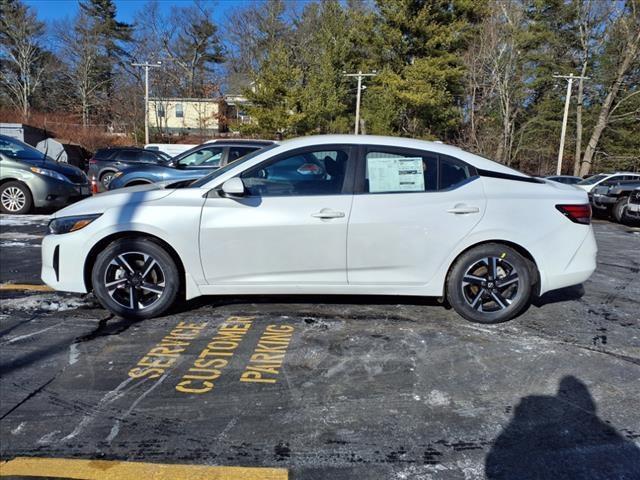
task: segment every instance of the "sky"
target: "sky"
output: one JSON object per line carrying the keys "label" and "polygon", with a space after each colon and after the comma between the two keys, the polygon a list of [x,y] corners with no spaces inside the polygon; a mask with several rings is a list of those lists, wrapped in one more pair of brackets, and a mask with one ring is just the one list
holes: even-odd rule
{"label": "sky", "polygon": [[[39,18],[44,21],[60,20],[69,17],[73,17],[79,9],[77,0],[23,0],[26,4],[34,8]],[[140,11],[148,1],[146,0],[114,0],[117,7],[117,19],[129,23],[133,22],[136,12]],[[218,20],[222,20],[234,9],[250,3],[250,0],[218,0],[213,2],[214,17]],[[172,6],[185,5],[191,3],[191,0],[159,0],[160,7],[162,11],[169,12]]]}

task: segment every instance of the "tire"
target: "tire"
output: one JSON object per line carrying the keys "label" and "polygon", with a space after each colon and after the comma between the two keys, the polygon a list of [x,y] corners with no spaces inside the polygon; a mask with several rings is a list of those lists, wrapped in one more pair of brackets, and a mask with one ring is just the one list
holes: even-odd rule
{"label": "tire", "polygon": [[104,307],[116,315],[129,319],[146,319],[162,315],[175,303],[180,286],[180,274],[175,262],[165,249],[149,239],[141,238],[137,239],[121,239],[113,242],[99,254],[94,264],[91,277],[95,296]]}
{"label": "tire", "polygon": [[32,195],[28,187],[24,184],[18,181],[10,181],[0,186],[0,212],[7,214],[25,214],[31,211],[33,204],[33,200]]}
{"label": "tire", "polygon": [[115,173],[116,172],[108,171],[100,175],[100,181],[104,188],[108,190],[109,185]]}
{"label": "tire", "polygon": [[617,223],[622,223],[625,213],[626,208],[628,201],[628,197],[625,196],[618,199],[612,209],[611,214]]}
{"label": "tire", "polygon": [[530,261],[513,249],[505,245],[497,243],[489,243],[472,248],[464,253],[454,262],[446,281],[446,294],[448,302],[461,316],[472,322],[487,324],[500,323],[511,319],[518,315],[530,302],[534,274],[532,273]]}

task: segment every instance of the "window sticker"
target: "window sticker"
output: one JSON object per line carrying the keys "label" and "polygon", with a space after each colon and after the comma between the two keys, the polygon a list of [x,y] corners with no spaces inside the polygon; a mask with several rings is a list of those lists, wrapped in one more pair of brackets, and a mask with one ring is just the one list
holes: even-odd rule
{"label": "window sticker", "polygon": [[412,191],[425,191],[423,161],[421,157],[409,157],[393,158],[385,157],[383,158],[368,158],[367,163],[370,193],[383,192]]}

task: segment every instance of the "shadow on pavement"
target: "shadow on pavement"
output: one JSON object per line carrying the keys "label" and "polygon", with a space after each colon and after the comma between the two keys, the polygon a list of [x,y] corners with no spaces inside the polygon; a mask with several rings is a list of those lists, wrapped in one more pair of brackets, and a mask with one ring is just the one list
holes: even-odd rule
{"label": "shadow on pavement", "polygon": [[578,300],[585,295],[584,285],[580,284],[551,291],[550,291],[540,296],[536,296],[532,298],[532,305],[533,305],[539,308],[545,305],[575,300]]}
{"label": "shadow on pavement", "polygon": [[586,385],[571,375],[561,380],[556,396],[534,395],[523,397],[515,409],[514,417],[495,441],[485,461],[485,474],[489,480],[508,479],[524,480],[529,479],[625,479],[640,478],[640,449],[633,443],[625,439],[612,427],[597,417],[595,403]]}

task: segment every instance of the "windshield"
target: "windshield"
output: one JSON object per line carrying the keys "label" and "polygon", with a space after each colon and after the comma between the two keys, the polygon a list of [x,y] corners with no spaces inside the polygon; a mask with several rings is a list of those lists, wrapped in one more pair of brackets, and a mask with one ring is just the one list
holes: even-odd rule
{"label": "windshield", "polygon": [[190,185],[192,187],[197,188],[201,187],[205,185],[209,182],[229,171],[229,170],[254,158],[259,155],[280,145],[276,144],[273,144],[261,149],[260,149],[248,154],[233,162],[228,164],[201,178],[197,180]]}
{"label": "windshield", "polygon": [[581,181],[576,184],[578,185],[592,185],[607,177],[607,175],[603,174],[599,174],[590,177]]}
{"label": "windshield", "polygon": [[43,153],[37,150],[29,145],[10,137],[0,136],[0,153],[10,158],[13,158],[21,160],[44,160],[45,157]]}

